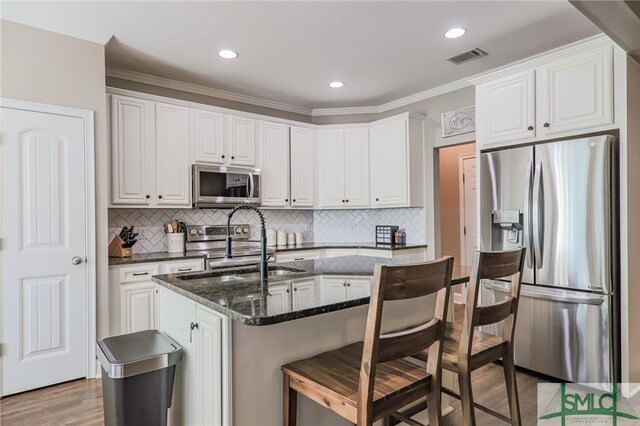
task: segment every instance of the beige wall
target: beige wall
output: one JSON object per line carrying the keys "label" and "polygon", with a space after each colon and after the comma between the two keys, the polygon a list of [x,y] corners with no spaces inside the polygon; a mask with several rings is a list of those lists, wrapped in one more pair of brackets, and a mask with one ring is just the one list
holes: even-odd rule
{"label": "beige wall", "polygon": [[439,211],[440,219],[439,223],[441,234],[447,238],[441,238],[441,254],[454,256],[457,265],[461,260],[460,228],[460,197],[459,160],[461,156],[470,155],[476,156],[476,145],[474,143],[455,146],[439,149]]}
{"label": "beige wall", "polygon": [[290,112],[228,100],[213,97],[205,95],[168,88],[127,80],[111,77],[107,77],[106,82],[107,86],[171,98],[177,99],[241,111],[309,123],[311,122],[311,117],[307,115]]}
{"label": "beige wall", "polygon": [[[106,248],[108,244],[107,237],[107,162],[108,154],[107,143],[104,46],[75,38],[3,20],[0,23],[0,97],[90,110],[94,111],[96,190],[96,245],[99,253],[96,260],[97,270],[97,299],[98,319],[107,315],[107,297],[108,269]],[[97,333],[99,338],[105,335],[107,330],[107,323],[99,321]]]}

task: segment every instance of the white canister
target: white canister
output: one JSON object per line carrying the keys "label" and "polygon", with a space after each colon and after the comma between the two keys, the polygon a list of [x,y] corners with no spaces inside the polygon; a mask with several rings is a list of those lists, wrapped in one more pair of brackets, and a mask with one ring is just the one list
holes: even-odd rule
{"label": "white canister", "polygon": [[267,246],[271,247],[275,247],[277,244],[277,234],[275,230],[273,229],[267,229]]}
{"label": "white canister", "polygon": [[167,251],[170,253],[180,253],[184,252],[184,233],[166,233],[167,241],[166,239],[167,247]]}
{"label": "white canister", "polygon": [[279,246],[283,247],[287,245],[287,234],[283,231],[277,231],[277,246]]}
{"label": "white canister", "polygon": [[288,233],[287,236],[287,245],[288,245],[292,246],[296,244],[295,233]]}
{"label": "white canister", "polygon": [[297,232],[295,235],[295,239],[296,245],[301,245],[303,243],[303,239],[302,234],[301,232]]}

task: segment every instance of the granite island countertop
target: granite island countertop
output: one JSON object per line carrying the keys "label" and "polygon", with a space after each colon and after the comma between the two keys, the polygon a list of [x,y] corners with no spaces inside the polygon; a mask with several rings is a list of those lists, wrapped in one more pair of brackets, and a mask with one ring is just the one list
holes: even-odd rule
{"label": "granite island countertop", "polygon": [[[256,326],[271,325],[363,305],[368,304],[369,297],[350,299],[343,297],[337,301],[334,294],[330,302],[323,301],[323,297],[313,297],[313,306],[300,308],[294,302],[286,305],[270,303],[276,293],[291,285],[292,280],[314,279],[314,286],[322,286],[322,276],[361,277],[372,277],[375,264],[398,265],[413,263],[409,260],[382,258],[366,256],[345,256],[340,257],[271,264],[270,270],[289,271],[284,275],[276,275],[269,277],[266,286],[261,284],[256,267],[236,268],[232,271],[207,271],[196,273],[174,274],[153,276],[152,280],[160,285],[225,315],[244,324]],[[460,284],[469,281],[469,269],[458,267],[454,269],[452,284]],[[254,272],[255,277],[241,278],[222,278],[220,277]]]}

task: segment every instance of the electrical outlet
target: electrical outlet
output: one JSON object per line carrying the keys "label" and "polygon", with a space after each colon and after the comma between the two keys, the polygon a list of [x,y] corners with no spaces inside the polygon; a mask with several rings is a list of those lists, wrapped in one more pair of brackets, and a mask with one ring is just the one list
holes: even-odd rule
{"label": "electrical outlet", "polygon": [[145,240],[149,238],[149,228],[145,227],[142,227],[138,228],[138,239],[141,240]]}

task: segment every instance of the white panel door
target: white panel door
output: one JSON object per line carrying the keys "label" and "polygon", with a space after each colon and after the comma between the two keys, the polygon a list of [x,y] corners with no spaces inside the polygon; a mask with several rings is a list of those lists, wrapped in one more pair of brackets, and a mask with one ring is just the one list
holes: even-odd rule
{"label": "white panel door", "polygon": [[538,134],[544,137],[551,136],[562,133],[573,132],[613,124],[613,66],[612,47],[608,46],[580,55],[571,57],[550,63],[538,69],[537,79]]}
{"label": "white panel door", "polygon": [[224,152],[225,157],[231,165],[255,166],[256,162],[256,124],[255,120],[247,118],[234,116],[228,116],[228,149],[231,152]]}
{"label": "white panel door", "polygon": [[151,281],[132,284],[122,284],[120,287],[121,333],[129,333],[157,328],[156,319],[156,285]]}
{"label": "white panel door", "polygon": [[80,118],[1,108],[2,137],[0,146],[2,161],[2,315],[3,332],[2,355],[2,396],[87,376],[87,297],[85,183],[85,148],[84,121]]}
{"label": "white panel door", "polygon": [[345,177],[344,166],[344,134],[342,130],[328,130],[320,132],[318,151],[319,155],[318,161],[319,173],[319,177],[320,207],[344,207],[345,203],[345,185],[344,181]]}
{"label": "white panel door", "polygon": [[194,149],[195,161],[205,163],[221,164],[225,161],[222,157],[223,153],[224,131],[224,115],[219,113],[209,111],[193,109],[194,119]]}
{"label": "white panel door", "polygon": [[267,299],[267,311],[269,315],[275,315],[287,312],[289,312],[291,305],[291,286],[289,282],[282,284],[277,284],[269,287]]}
{"label": "white panel door", "polygon": [[371,205],[374,207],[401,207],[409,205],[408,190],[408,160],[407,119],[400,120],[381,124],[370,129]]}
{"label": "white panel door", "polygon": [[321,300],[323,304],[329,304],[343,302],[346,300],[347,288],[347,281],[345,278],[337,277],[328,277],[322,276],[320,283],[321,287],[320,290]]}
{"label": "white panel door", "polygon": [[196,424],[213,426],[222,425],[222,319],[214,313],[201,305],[197,305],[196,316],[197,329],[196,333],[196,359],[197,364],[195,380],[197,381],[197,415]]}
{"label": "white panel door", "polygon": [[290,164],[289,157],[289,130],[287,125],[263,121],[259,121],[259,144],[261,148],[262,192],[262,206],[279,207],[285,207],[289,206],[289,190],[290,186],[289,173]]}
{"label": "white panel door", "polygon": [[294,207],[313,207],[314,199],[314,155],[313,130],[299,127],[291,127],[290,129],[291,195],[291,205]]}
{"label": "white panel door", "polygon": [[147,205],[151,202],[153,168],[153,103],[138,99],[120,96],[111,95],[111,145],[112,149],[111,168],[111,204]]}
{"label": "white panel door", "polygon": [[369,207],[369,146],[368,133],[367,129],[348,129],[344,131],[345,198],[345,203],[346,207],[352,208]]}
{"label": "white panel door", "polygon": [[314,279],[310,279],[306,280],[296,281],[292,283],[292,302],[294,310],[299,310],[311,308],[315,306],[315,283]]}
{"label": "white panel door", "polygon": [[371,293],[372,279],[370,278],[349,278],[347,285],[347,299],[352,300],[369,297]]}
{"label": "white panel door", "polygon": [[536,134],[535,126],[536,121],[535,76],[535,71],[531,70],[479,85],[476,92],[476,101],[478,137],[479,141],[483,146],[508,142],[520,141],[534,138]]}
{"label": "white panel door", "polygon": [[156,204],[162,205],[191,207],[190,187],[191,183],[190,174],[190,156],[189,151],[191,144],[189,118],[189,109],[182,107],[168,104],[156,103],[156,112],[155,127],[156,143],[155,147],[156,155],[156,186],[157,195]]}
{"label": "white panel door", "polygon": [[467,157],[462,160],[463,176],[463,189],[462,193],[461,216],[463,223],[462,235],[461,258],[461,266],[471,266],[477,246],[478,239],[477,230],[477,194],[476,196],[477,184],[476,157]]}

